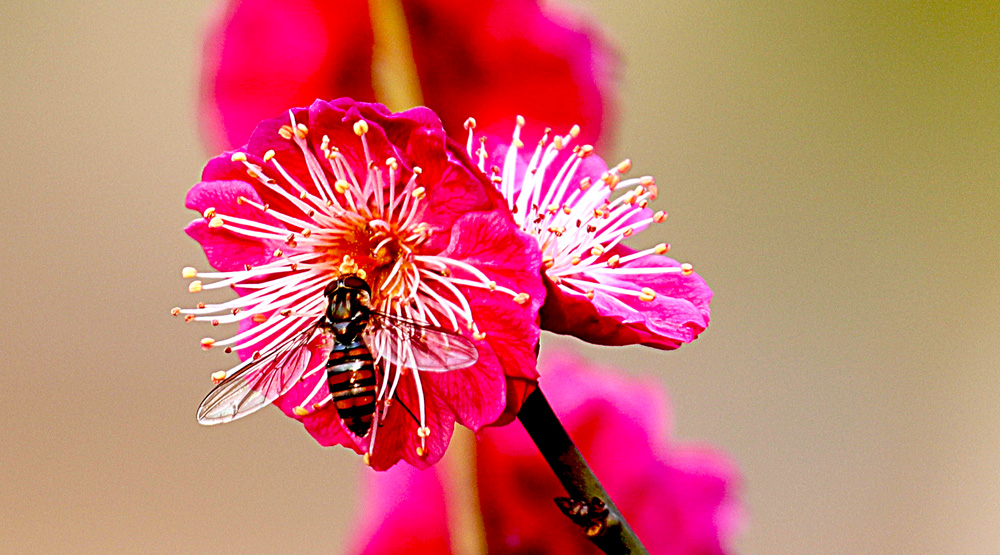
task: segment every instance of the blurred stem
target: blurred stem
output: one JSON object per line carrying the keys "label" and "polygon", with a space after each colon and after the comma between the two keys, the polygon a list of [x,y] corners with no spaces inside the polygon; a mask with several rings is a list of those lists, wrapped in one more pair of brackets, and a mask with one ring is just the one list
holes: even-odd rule
{"label": "blurred stem", "polygon": [[[595,498],[603,502],[609,514],[603,519],[603,531],[597,535],[586,534],[595,545],[608,555],[629,554],[649,554],[604,489],[579,450],[572,441],[540,389],[536,388],[526,399],[519,412],[518,418],[568,493],[571,499],[588,503]],[[629,471],[623,468],[622,472]]]}
{"label": "blurred stem", "polygon": [[423,100],[404,11],[401,0],[370,0],[369,5],[374,40],[372,66],[375,92],[378,101],[384,104],[392,111],[399,111],[422,105]]}
{"label": "blurred stem", "polygon": [[472,431],[463,427],[456,427],[452,439],[442,463],[446,465],[448,478],[442,480],[448,503],[447,517],[453,555],[485,555],[487,551],[484,525],[478,493],[476,439]]}

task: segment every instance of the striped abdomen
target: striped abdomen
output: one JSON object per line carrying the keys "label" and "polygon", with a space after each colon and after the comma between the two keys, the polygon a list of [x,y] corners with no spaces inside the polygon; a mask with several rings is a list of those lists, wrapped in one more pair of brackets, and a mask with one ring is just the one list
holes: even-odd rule
{"label": "striped abdomen", "polygon": [[348,343],[336,343],[332,349],[326,366],[329,390],[332,396],[332,401],[340,417],[351,432],[360,437],[365,436],[370,430],[375,412],[376,378],[373,358],[370,351],[359,336],[356,341]]}

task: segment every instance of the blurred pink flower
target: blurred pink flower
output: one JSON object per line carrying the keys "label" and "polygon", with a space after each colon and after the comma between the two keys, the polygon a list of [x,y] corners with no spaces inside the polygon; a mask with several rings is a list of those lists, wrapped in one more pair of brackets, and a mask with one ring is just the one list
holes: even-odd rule
{"label": "blurred pink flower", "polygon": [[[594,134],[587,139],[595,142],[606,129],[613,102],[611,86],[615,71],[615,57],[592,25],[552,7],[542,8],[537,0],[401,0],[424,103],[440,116],[445,128],[459,136],[463,120],[476,114],[485,130],[518,114],[562,128],[578,123]],[[285,107],[306,105],[315,100],[348,96],[363,100],[375,100],[372,65],[374,35],[368,2],[356,0],[337,1],[303,0],[230,0],[221,5],[208,30],[203,51],[201,110],[203,131],[213,149],[225,149],[244,144],[257,122],[281,112]]]}
{"label": "blurred pink flower", "polygon": [[711,290],[690,264],[682,264],[663,255],[671,248],[666,242],[637,252],[621,242],[668,217],[664,211],[655,212],[647,206],[658,194],[653,177],[623,178],[632,166],[628,159],[610,169],[595,153],[592,145],[580,144],[580,127],[572,126],[565,135],[552,135],[549,128],[535,145],[523,141],[524,118],[517,117],[514,134],[508,142],[485,136],[475,139],[476,121],[468,120],[467,152],[478,159],[479,170],[488,171],[520,228],[536,239],[543,252],[542,262],[548,294],[540,316],[543,330],[573,335],[590,342],[607,345],[641,344],[669,350],[696,339],[709,323]]}
{"label": "blurred pink flower", "polygon": [[[442,457],[456,421],[476,431],[518,410],[525,386],[536,380],[535,349],[538,340],[537,311],[544,296],[537,245],[514,225],[499,195],[461,150],[448,141],[437,117],[425,107],[394,114],[377,104],[357,103],[347,98],[290,110],[283,116],[260,123],[246,146],[210,160],[199,183],[188,193],[187,206],[201,214],[185,231],[203,246],[209,263],[219,272],[184,271],[186,276],[197,278],[190,290],[231,287],[241,296],[227,302],[174,311],[192,320],[239,324],[239,333],[225,340],[203,339],[203,346],[235,349],[243,360],[286,344],[320,319],[326,307],[325,286],[341,274],[358,274],[372,289],[371,308],[411,320],[447,327],[474,340],[479,362],[467,369],[431,374],[383,363],[378,406],[384,425],[376,436],[359,438],[348,430],[331,403],[324,368],[330,347],[321,340],[307,344],[312,355],[302,378],[274,402],[289,416],[302,421],[310,434],[323,445],[341,444],[371,455],[370,462],[377,469],[389,468],[400,459],[424,467]],[[387,409],[390,400],[397,399],[414,412]]]}
{"label": "blurred pink flower", "polygon": [[[700,555],[728,553],[742,516],[738,499],[739,473],[728,459],[710,448],[681,446],[667,440],[670,420],[665,393],[655,384],[617,378],[618,372],[594,370],[576,356],[558,354],[542,357],[542,387],[558,415],[621,511],[650,552],[656,555]],[[582,535],[581,530],[560,513],[552,499],[566,495],[521,425],[481,431],[476,453],[478,493],[489,554],[595,554],[599,551]],[[358,516],[359,533],[350,552],[368,555],[450,553],[452,533],[446,515],[461,508],[449,505],[450,475],[439,465],[433,471],[419,472],[405,466],[367,477],[362,514]]]}

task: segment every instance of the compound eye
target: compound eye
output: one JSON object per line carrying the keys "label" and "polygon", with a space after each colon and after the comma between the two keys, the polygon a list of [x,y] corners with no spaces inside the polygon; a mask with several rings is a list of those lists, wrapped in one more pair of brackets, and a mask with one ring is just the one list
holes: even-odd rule
{"label": "compound eye", "polygon": [[329,283],[326,287],[324,293],[327,296],[331,295],[333,292],[339,290],[340,286],[339,282],[335,280]]}
{"label": "compound eye", "polygon": [[356,276],[350,276],[343,279],[343,285],[348,288],[361,290],[368,291],[369,287],[367,283],[362,279]]}
{"label": "compound eye", "polygon": [[358,299],[361,304],[367,307],[370,305],[370,296],[367,290],[361,290],[358,295]]}

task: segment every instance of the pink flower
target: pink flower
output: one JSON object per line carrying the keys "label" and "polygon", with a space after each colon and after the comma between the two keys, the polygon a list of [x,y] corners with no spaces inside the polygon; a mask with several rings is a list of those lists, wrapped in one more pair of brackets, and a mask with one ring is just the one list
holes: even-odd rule
{"label": "pink flower", "polygon": [[[515,227],[499,196],[459,149],[448,142],[437,117],[424,107],[393,114],[380,105],[341,99],[288,111],[286,115],[260,123],[246,146],[213,159],[187,198],[187,206],[203,215],[188,226],[187,233],[201,244],[216,273],[184,269],[194,291],[231,286],[240,296],[234,300],[174,312],[192,320],[239,324],[239,332],[225,340],[204,339],[202,345],[237,351],[241,359],[258,361],[302,343],[298,358],[281,366],[289,387],[268,385],[278,407],[297,420],[323,445],[345,444],[360,453],[377,469],[389,468],[401,458],[422,468],[441,458],[456,422],[477,430],[518,409],[520,400],[507,383],[530,384],[537,378],[534,350],[538,340],[537,311],[544,296],[537,245]],[[347,429],[332,401],[325,370],[331,339],[315,330],[327,308],[326,287],[340,276],[358,276],[370,286],[372,310],[461,334],[475,345],[474,366],[449,372],[427,372],[389,357],[392,344],[374,352],[378,385],[374,418],[381,423],[361,438]],[[232,414],[219,411],[205,420],[228,421]],[[233,376],[235,369],[214,376],[218,381]]]}
{"label": "pink flower", "polygon": [[[556,412],[629,523],[652,555],[717,554],[728,552],[741,518],[736,494],[739,482],[738,472],[725,457],[706,447],[681,446],[665,440],[669,433],[669,413],[664,392],[654,384],[618,379],[615,372],[594,370],[578,357],[561,354],[543,357],[543,387]],[[577,527],[559,512],[552,499],[566,495],[521,425],[483,430],[476,452],[478,494],[488,550],[490,554],[589,554],[598,552]],[[366,555],[448,553],[455,530],[451,530],[447,519],[463,508],[448,503],[455,489],[454,478],[439,466],[432,472],[418,472],[410,468],[397,468],[383,474],[367,476],[364,509],[358,520],[361,530],[352,551]]]}
{"label": "pink flower", "polygon": [[[558,333],[574,335],[590,342],[608,345],[641,344],[669,350],[694,340],[708,326],[712,291],[688,264],[681,264],[663,255],[671,248],[665,242],[637,252],[621,242],[668,217],[664,211],[655,212],[647,206],[658,194],[653,177],[623,178],[632,166],[628,159],[609,169],[589,145],[578,146],[580,129],[574,125],[565,135],[552,135],[548,128],[540,141],[526,149],[521,134],[526,121],[519,115],[511,142],[497,145],[496,139],[481,137],[476,153],[480,170],[488,171],[521,229],[536,239],[542,250],[548,295],[541,311],[541,328]],[[473,156],[475,120],[468,121],[467,152]],[[495,146],[491,157],[486,151]]]}
{"label": "pink flower", "polygon": [[[544,11],[536,0],[498,0],[474,2],[455,0],[402,0],[417,77],[425,104],[441,116],[445,128],[459,133],[462,122],[475,112],[486,129],[517,113],[563,128],[578,122],[594,133],[590,140],[596,140],[607,124],[615,62],[603,40],[590,25],[548,6]],[[325,2],[314,0],[230,0],[221,7],[206,36],[202,74],[202,125],[212,147],[224,149],[244,143],[257,122],[290,106],[304,105],[317,98],[351,97],[375,101],[372,70],[374,35],[368,2],[353,1]]]}

